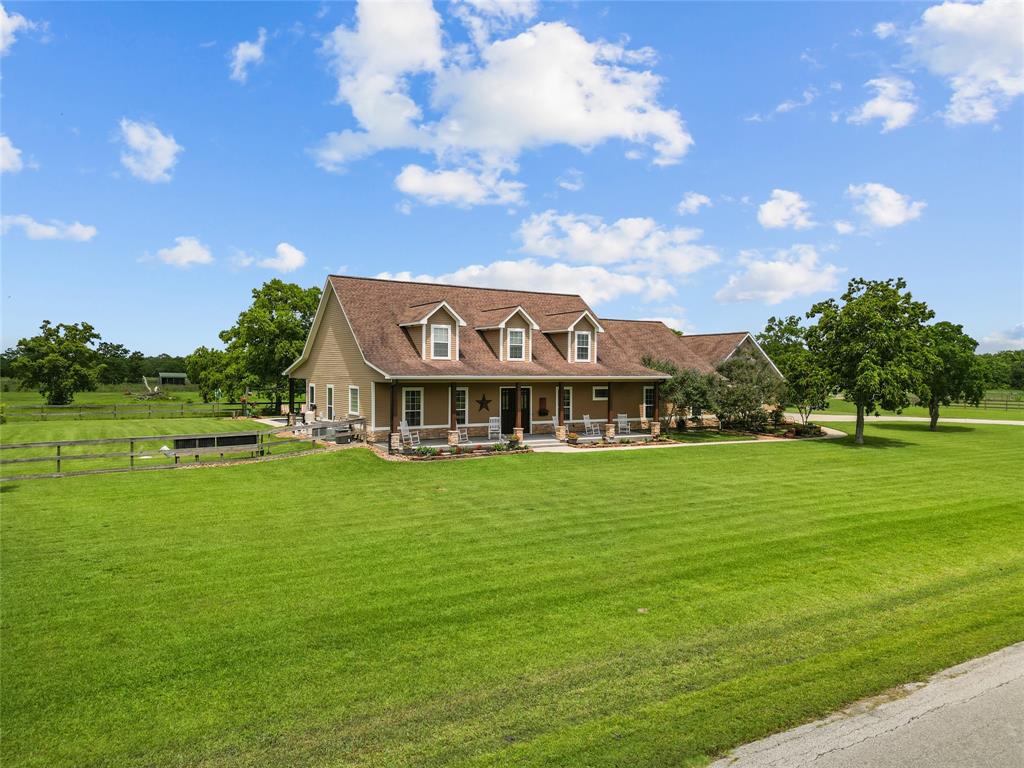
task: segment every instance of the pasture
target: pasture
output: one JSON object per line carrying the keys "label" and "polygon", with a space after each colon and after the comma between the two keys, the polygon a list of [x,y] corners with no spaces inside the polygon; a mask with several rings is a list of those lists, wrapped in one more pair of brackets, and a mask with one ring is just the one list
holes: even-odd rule
{"label": "pasture", "polygon": [[[943,418],[953,418],[1019,420],[1024,421],[1024,401],[1019,399],[1021,395],[1020,391],[1002,390],[1000,391],[987,393],[986,397],[998,395],[998,400],[990,400],[988,405],[979,406],[953,405],[940,407],[940,423]],[[826,416],[830,414],[856,414],[856,404],[837,398],[830,398],[829,409],[812,414],[811,421],[818,415]],[[927,406],[910,406],[902,411],[900,415],[906,416],[929,417]],[[893,411],[878,411],[883,415],[894,415]]]}
{"label": "pasture", "polygon": [[2,740],[0,761],[10,766],[402,766],[697,766],[734,745],[830,712],[846,703],[1024,638],[1024,477],[1020,471],[1024,429],[1013,427],[871,423],[862,448],[849,439],[681,449],[511,456],[446,463],[390,463],[359,449],[228,468],[21,482],[2,485]]}

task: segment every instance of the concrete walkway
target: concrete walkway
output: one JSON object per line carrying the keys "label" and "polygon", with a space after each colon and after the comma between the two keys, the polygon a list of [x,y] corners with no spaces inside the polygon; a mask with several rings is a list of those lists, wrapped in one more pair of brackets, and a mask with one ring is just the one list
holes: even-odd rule
{"label": "concrete walkway", "polygon": [[[939,426],[946,424],[968,424],[1024,426],[1024,420],[959,418],[952,418],[940,417]],[[927,423],[931,420],[927,417],[922,417],[895,415],[886,415],[876,416],[870,415],[865,418],[866,425],[875,422],[920,422]],[[810,420],[813,423],[828,421],[835,422],[856,422],[856,416],[852,414],[829,414],[825,412],[814,412]],[[787,412],[786,417],[795,421],[801,420],[799,414]]]}
{"label": "concrete walkway", "polygon": [[937,673],[927,682],[906,685],[882,695],[858,703],[823,720],[817,721],[736,749],[731,755],[712,764],[711,768],[991,768],[1021,768],[1024,764],[1024,642]]}

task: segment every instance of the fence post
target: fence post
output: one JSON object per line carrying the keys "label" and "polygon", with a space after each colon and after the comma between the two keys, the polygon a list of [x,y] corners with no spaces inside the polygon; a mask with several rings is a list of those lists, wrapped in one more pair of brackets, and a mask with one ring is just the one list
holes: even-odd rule
{"label": "fence post", "polygon": [[117,406],[116,402],[113,406],[113,417],[116,421],[117,417]]}
{"label": "fence post", "polygon": [[56,449],[56,463],[57,473],[60,474],[61,472],[61,446],[57,444]]}
{"label": "fence post", "polygon": [[134,440],[130,440],[130,469],[134,469]]}
{"label": "fence post", "polygon": [[152,418],[152,406],[151,402],[148,406],[148,417],[151,418]]}

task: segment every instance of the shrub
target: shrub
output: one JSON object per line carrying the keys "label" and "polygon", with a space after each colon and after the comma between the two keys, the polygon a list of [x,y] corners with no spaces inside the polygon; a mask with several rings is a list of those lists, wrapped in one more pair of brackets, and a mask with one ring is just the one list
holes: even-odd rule
{"label": "shrub", "polygon": [[506,452],[509,448],[505,443],[497,442],[490,448],[494,452]]}
{"label": "shrub", "polygon": [[421,446],[417,449],[417,453],[423,456],[433,456],[438,455],[439,452],[437,448],[430,446]]}

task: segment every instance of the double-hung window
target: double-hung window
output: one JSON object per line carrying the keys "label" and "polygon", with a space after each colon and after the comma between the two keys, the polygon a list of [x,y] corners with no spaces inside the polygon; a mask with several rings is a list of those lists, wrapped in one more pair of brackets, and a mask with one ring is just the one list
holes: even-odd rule
{"label": "double-hung window", "polygon": [[423,391],[421,388],[403,389],[403,415],[404,419],[410,427],[422,425]]}
{"label": "double-hung window", "polygon": [[575,332],[575,360],[589,362],[590,356],[591,334],[588,332]]}
{"label": "double-hung window", "polygon": [[449,325],[431,325],[432,357],[435,359],[451,359],[451,339],[450,341],[451,329]]}
{"label": "double-hung window", "polygon": [[308,387],[307,408],[311,408],[315,407],[316,402],[315,389],[315,384],[310,383]]}
{"label": "double-hung window", "polygon": [[348,406],[348,410],[349,414],[360,414],[360,391],[358,386],[352,386],[350,385],[348,389],[348,397],[349,401]]}
{"label": "double-hung window", "polygon": [[644,386],[644,415],[646,419],[654,419],[654,405],[655,401],[654,394],[655,391],[653,386]]}
{"label": "double-hung window", "polygon": [[517,329],[513,328],[508,330],[509,338],[509,360],[525,360],[525,333],[524,329]]}
{"label": "double-hung window", "polygon": [[456,423],[460,425],[466,425],[468,422],[468,390],[465,388],[455,388],[455,405]]}

